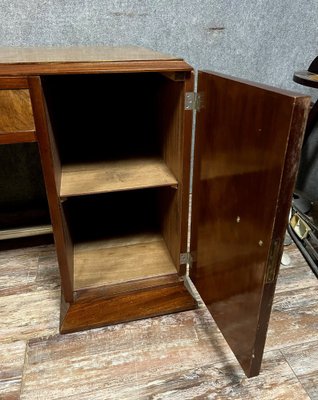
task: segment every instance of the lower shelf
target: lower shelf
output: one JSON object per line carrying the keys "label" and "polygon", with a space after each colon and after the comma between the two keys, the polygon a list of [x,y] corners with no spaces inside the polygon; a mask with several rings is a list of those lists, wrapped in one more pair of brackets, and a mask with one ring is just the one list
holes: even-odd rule
{"label": "lower shelf", "polygon": [[110,240],[102,240],[82,243],[74,245],[74,291],[78,290],[118,284],[124,282],[128,282],[173,274],[176,274],[176,269],[163,239],[161,235],[152,233],[134,235]]}
{"label": "lower shelf", "polygon": [[177,312],[193,309],[197,307],[197,303],[185,287],[183,282],[176,277],[174,283],[166,285],[143,289],[111,296],[104,296],[102,291],[97,297],[93,290],[92,296],[85,292],[82,299],[80,294],[74,303],[70,304],[61,303],[61,316],[60,333],[67,333],[119,323]]}
{"label": "lower shelf", "polygon": [[52,232],[52,226],[50,225],[39,225],[37,226],[25,227],[10,229],[0,230],[0,240],[11,239],[21,238],[24,237],[35,236],[51,234]]}

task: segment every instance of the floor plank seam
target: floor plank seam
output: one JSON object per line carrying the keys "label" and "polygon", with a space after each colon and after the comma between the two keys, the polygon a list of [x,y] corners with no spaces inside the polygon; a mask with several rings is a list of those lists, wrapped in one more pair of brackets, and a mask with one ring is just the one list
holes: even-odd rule
{"label": "floor plank seam", "polygon": [[300,380],[298,375],[296,373],[293,368],[290,364],[288,360],[285,356],[283,352],[279,348],[279,351],[287,364],[295,377],[307,395],[308,395],[309,399],[313,399],[312,398]]}
{"label": "floor plank seam", "polygon": [[21,382],[20,386],[19,399],[20,399],[23,393],[23,391],[25,384],[25,372],[27,367],[28,361],[28,357],[29,341],[26,342],[24,357],[23,364],[23,366],[21,376]]}
{"label": "floor plank seam", "polygon": [[275,349],[269,349],[267,350],[265,349],[264,353],[268,353],[268,352],[277,350],[281,351],[282,350],[286,350],[293,347],[300,345],[304,345],[317,342],[317,347],[318,345],[318,341],[316,337],[315,339],[311,340],[302,340],[301,343],[295,343],[285,346],[280,346],[279,348]]}
{"label": "floor plank seam", "polygon": [[[206,328],[212,319],[203,305],[194,311],[187,311],[169,316],[152,318],[111,327],[105,327],[64,335],[58,333],[56,321],[59,305],[54,296],[46,296],[46,292],[57,290],[52,283],[51,260],[42,259],[43,265],[34,265],[37,280],[32,284],[40,297],[36,304],[41,312],[41,294],[45,293],[44,302],[48,297],[50,317],[47,321],[43,312],[31,320],[26,313],[21,314],[35,329],[31,332],[12,316],[12,325],[7,326],[12,335],[2,336],[2,342],[5,351],[4,365],[12,378],[2,390],[11,398],[23,400],[84,398],[91,399],[142,399],[155,398],[170,399],[219,397],[224,399],[233,398],[251,398],[268,400],[280,398],[306,400],[316,400],[316,379],[317,373],[316,358],[318,342],[316,331],[318,302],[316,284],[300,287],[302,283],[308,283],[307,274],[302,266],[300,274],[296,267],[283,275],[281,283],[284,291],[278,292],[279,296],[268,347],[264,350],[265,359],[260,377],[250,380],[244,378],[232,353],[226,356],[225,343],[216,328]],[[307,309],[312,318],[302,320],[302,314],[307,315]],[[290,315],[295,316],[298,326],[291,323]],[[65,374],[64,366],[69,373],[67,380],[61,379]],[[211,358],[207,359],[207,351],[211,352]],[[301,345],[308,346],[302,353]],[[301,357],[308,363],[303,366]],[[308,333],[304,331],[306,323],[308,327]],[[290,333],[289,338],[285,332],[286,328]],[[25,276],[27,281],[33,276]],[[22,280],[18,276],[17,285]],[[30,291],[25,286],[25,294]],[[15,340],[20,342],[17,347]]]}

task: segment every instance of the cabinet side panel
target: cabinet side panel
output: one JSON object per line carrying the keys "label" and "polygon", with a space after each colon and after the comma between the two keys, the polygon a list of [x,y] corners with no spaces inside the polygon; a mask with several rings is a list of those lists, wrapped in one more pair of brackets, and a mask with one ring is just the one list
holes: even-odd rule
{"label": "cabinet side panel", "polygon": [[158,109],[159,114],[158,117],[158,122],[159,132],[162,142],[162,148],[163,158],[169,168],[178,180],[180,182],[181,174],[181,141],[183,122],[182,96],[184,91],[184,82],[173,81],[167,78],[162,78],[162,83],[159,90]]}
{"label": "cabinet side panel", "polygon": [[[186,252],[187,248],[188,208],[190,164],[190,154],[192,123],[192,113],[185,113],[184,108],[184,103],[185,91],[193,89],[193,81],[192,74],[188,73],[186,81],[174,81],[167,78],[163,79],[163,83],[160,89],[158,111],[159,109],[159,135],[162,139],[163,157],[166,164],[178,181],[178,186],[175,191],[169,190],[162,191],[161,199],[163,207],[161,215],[163,235],[174,262],[179,271],[179,266],[180,252]],[[184,274],[184,268],[178,272]]]}
{"label": "cabinet side panel", "polygon": [[60,181],[61,169],[54,142],[50,125],[49,119],[46,108],[45,100],[42,89],[40,77],[30,77],[29,82],[30,92],[34,115],[35,124],[37,133],[41,160],[46,189],[50,211],[51,218],[61,277],[62,288],[65,299],[68,302],[72,301],[73,295],[73,247],[65,220],[63,215],[57,190]]}
{"label": "cabinet side panel", "polygon": [[[189,218],[190,184],[192,163],[191,156],[191,145],[194,138],[192,137],[193,129],[193,110],[185,110],[185,93],[194,91],[194,73],[192,70],[185,82],[182,105],[183,113],[183,141],[182,148],[183,146],[182,167],[182,184],[180,185],[182,189],[180,194],[181,198],[181,212],[180,210],[181,218],[181,247],[180,252],[185,253],[190,250],[188,247],[188,243],[190,235],[189,226]],[[181,273],[185,271],[186,265],[181,265],[180,270]]]}

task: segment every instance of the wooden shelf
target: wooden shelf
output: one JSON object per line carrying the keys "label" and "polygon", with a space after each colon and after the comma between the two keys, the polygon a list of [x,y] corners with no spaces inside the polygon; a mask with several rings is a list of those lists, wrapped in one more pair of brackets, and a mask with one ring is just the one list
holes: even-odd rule
{"label": "wooden shelf", "polygon": [[52,226],[50,225],[41,225],[37,226],[27,227],[16,228],[12,229],[0,230],[0,240],[11,239],[13,239],[25,237],[42,235],[51,234],[52,232]]}
{"label": "wooden shelf", "polygon": [[60,196],[63,197],[117,191],[141,188],[167,186],[173,186],[179,184],[174,176],[166,165],[164,161],[158,158],[135,158],[137,159],[120,160],[103,162],[63,165],[62,170]]}
{"label": "wooden shelf", "polygon": [[121,238],[81,243],[74,246],[74,290],[78,290],[88,288],[93,288],[125,282],[168,275],[171,274],[176,274],[176,268],[172,261],[168,250],[161,235],[157,234],[149,234],[145,233]]}

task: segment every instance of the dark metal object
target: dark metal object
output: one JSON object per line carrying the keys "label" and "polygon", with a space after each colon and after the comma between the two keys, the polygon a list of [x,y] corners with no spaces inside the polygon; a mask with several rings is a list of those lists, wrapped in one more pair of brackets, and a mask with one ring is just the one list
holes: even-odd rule
{"label": "dark metal object", "polygon": [[312,270],[318,279],[318,228],[309,217],[300,210],[297,206],[294,201],[292,205],[292,213],[291,220],[294,215],[297,215],[309,229],[304,237],[300,237],[296,230],[292,226],[290,222],[288,225],[288,232],[308,263]]}

